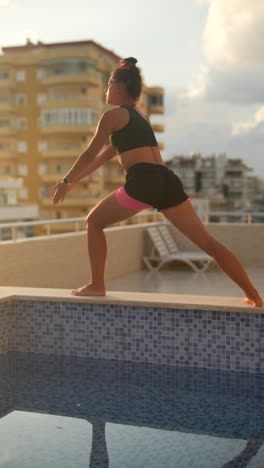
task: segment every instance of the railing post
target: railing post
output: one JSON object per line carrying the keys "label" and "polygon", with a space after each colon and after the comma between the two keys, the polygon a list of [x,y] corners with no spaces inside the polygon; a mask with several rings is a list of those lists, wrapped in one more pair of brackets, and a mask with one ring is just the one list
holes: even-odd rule
{"label": "railing post", "polygon": [[47,236],[50,236],[51,229],[50,228],[50,224],[48,223],[47,222],[46,231]]}
{"label": "railing post", "polygon": [[12,226],[12,240],[16,240],[16,226]]}

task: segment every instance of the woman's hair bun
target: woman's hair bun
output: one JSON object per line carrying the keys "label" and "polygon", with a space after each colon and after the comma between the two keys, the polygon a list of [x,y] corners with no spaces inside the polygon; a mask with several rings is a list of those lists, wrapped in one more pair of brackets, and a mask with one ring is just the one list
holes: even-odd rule
{"label": "woman's hair bun", "polygon": [[137,59],[133,57],[128,57],[130,58],[125,58],[124,61],[132,66],[135,66],[137,62]]}

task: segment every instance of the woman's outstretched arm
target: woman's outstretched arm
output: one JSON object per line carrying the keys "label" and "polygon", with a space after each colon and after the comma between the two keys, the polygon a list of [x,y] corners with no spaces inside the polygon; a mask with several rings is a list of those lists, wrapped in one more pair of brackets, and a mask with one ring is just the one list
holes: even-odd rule
{"label": "woman's outstretched arm", "polygon": [[[63,201],[67,192],[69,192],[73,184],[82,179],[86,175],[88,175],[87,171],[92,172],[98,167],[103,164],[102,160],[99,154],[113,130],[113,123],[116,111],[116,109],[112,109],[105,112],[100,119],[94,136],[91,142],[86,149],[82,152],[66,175],[70,183],[66,184],[62,180],[57,182],[54,187],[53,204],[57,204]],[[109,158],[114,156],[113,150],[107,149],[101,155]]]}
{"label": "woman's outstretched arm", "polygon": [[114,148],[110,145],[108,145],[103,152],[102,152],[98,155],[93,160],[84,170],[84,171],[77,176],[74,181],[74,184],[78,182],[95,171],[100,167],[107,161],[111,159],[115,156],[116,156],[116,152]]}
{"label": "woman's outstretched arm", "polygon": [[79,178],[80,174],[84,172],[90,164],[94,161],[96,157],[107,142],[108,139],[113,130],[113,124],[115,117],[116,109],[110,109],[103,114],[100,119],[98,123],[96,131],[93,138],[88,146],[78,157],[71,168],[65,175],[73,184],[77,178]]}

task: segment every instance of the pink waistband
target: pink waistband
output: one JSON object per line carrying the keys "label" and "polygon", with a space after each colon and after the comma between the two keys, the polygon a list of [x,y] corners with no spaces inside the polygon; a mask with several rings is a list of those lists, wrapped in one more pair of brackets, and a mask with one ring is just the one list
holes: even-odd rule
{"label": "pink waistband", "polygon": [[124,187],[121,187],[115,191],[116,198],[119,203],[123,206],[134,211],[134,212],[138,212],[147,208],[152,208],[152,206],[146,203],[137,200],[132,197],[126,193]]}

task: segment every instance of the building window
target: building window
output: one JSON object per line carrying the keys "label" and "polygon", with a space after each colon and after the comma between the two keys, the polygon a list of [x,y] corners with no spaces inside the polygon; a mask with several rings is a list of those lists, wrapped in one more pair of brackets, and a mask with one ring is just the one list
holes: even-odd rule
{"label": "building window", "polygon": [[41,104],[47,101],[47,97],[46,94],[42,93],[38,93],[37,98],[37,104]]}
{"label": "building window", "polygon": [[46,185],[40,187],[38,193],[39,191],[39,199],[50,197],[51,193],[51,192],[50,188]]}
{"label": "building window", "polygon": [[9,100],[8,96],[2,95],[0,95],[0,103],[9,103]]}
{"label": "building window", "polygon": [[96,125],[98,121],[98,113],[94,111],[91,111],[91,123],[94,125]]}
{"label": "building window", "polygon": [[148,102],[149,106],[155,105],[153,106],[163,106],[163,96],[161,95],[150,95],[148,99]]}
{"label": "building window", "polygon": [[7,175],[11,173],[11,168],[8,166],[3,166],[5,167],[0,167],[0,174],[4,174]]}
{"label": "building window", "polygon": [[20,106],[26,105],[27,103],[27,96],[24,94],[17,94],[16,97],[16,104]]}
{"label": "building window", "polygon": [[40,125],[43,126],[70,125],[68,126],[83,125],[94,125],[97,121],[99,117],[98,113],[91,109],[75,108],[60,108],[58,109],[46,110],[41,112],[40,121]]}
{"label": "building window", "polygon": [[38,175],[42,176],[43,175],[47,173],[47,165],[45,164],[40,164],[38,167]]}
{"label": "building window", "polygon": [[18,118],[16,121],[16,125],[17,129],[22,130],[26,129],[27,127],[27,119],[25,118]]}
{"label": "building window", "polygon": [[39,141],[37,145],[38,151],[39,152],[46,151],[48,148],[48,142],[46,141]]}
{"label": "building window", "polygon": [[0,128],[10,128],[11,126],[11,121],[8,119],[0,119]]}
{"label": "building window", "polygon": [[19,191],[19,195],[20,199],[28,199],[28,189],[26,188],[24,188]]}
{"label": "building window", "polygon": [[38,70],[37,68],[36,75],[37,80],[40,80],[44,78],[47,74],[47,72],[45,68],[39,68]]}
{"label": "building window", "polygon": [[28,174],[28,168],[26,164],[19,164],[18,167],[18,171],[17,169],[18,176],[27,176]]}
{"label": "building window", "polygon": [[23,141],[19,141],[18,143],[17,141],[17,151],[20,152],[26,152],[27,150],[27,142]]}
{"label": "building window", "polygon": [[26,79],[26,71],[24,70],[18,70],[16,76],[16,80],[19,81],[25,81]]}
{"label": "building window", "polygon": [[8,72],[0,72],[0,80],[6,80],[10,77],[9,76]]}

